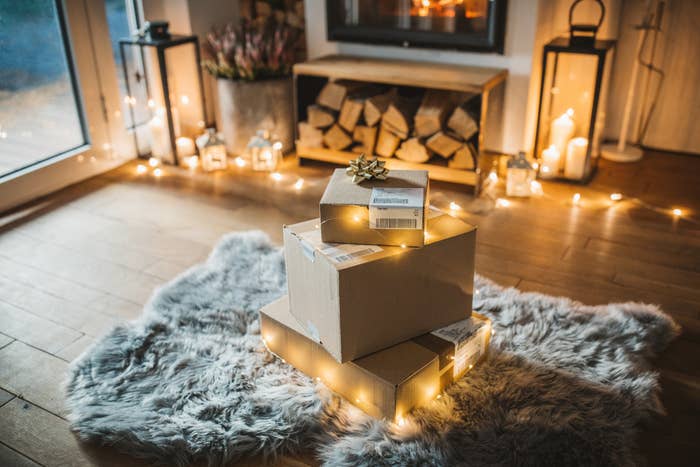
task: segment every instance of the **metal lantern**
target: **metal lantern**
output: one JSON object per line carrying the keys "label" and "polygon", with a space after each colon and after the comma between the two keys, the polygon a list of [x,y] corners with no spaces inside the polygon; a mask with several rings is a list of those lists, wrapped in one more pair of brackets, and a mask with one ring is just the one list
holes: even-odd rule
{"label": "metal lantern", "polygon": [[200,154],[201,163],[203,170],[210,171],[226,169],[228,164],[225,144],[222,138],[219,136],[214,128],[209,128],[205,134],[197,138],[197,144]]}
{"label": "metal lantern", "polygon": [[[121,39],[119,44],[127,95],[124,100],[130,113],[135,144],[141,156],[143,148],[153,157],[168,163],[177,164],[180,159],[191,156],[192,138],[201,132],[205,125],[205,107],[198,36],[170,35],[167,22],[146,22],[145,33],[133,37]],[[146,121],[136,121],[136,113],[149,115]],[[138,102],[145,97],[145,102]],[[127,61],[127,53],[131,59]]]}
{"label": "metal lantern", "polygon": [[268,132],[264,130],[258,130],[256,136],[252,137],[246,148],[245,156],[250,162],[253,170],[260,171],[274,171],[282,158],[282,143],[278,141],[273,142]]}
{"label": "metal lantern", "polygon": [[605,9],[601,0],[595,0],[600,8],[600,16],[597,24],[574,24],[573,17],[575,7],[583,0],[576,0],[571,6],[569,14],[570,33],[568,37],[558,37],[544,46],[534,151],[535,158],[539,159],[539,177],[544,178],[554,178],[582,182],[588,182],[595,171],[600,153],[602,134],[605,119],[606,99],[615,40],[596,40],[596,34],[605,16]]}

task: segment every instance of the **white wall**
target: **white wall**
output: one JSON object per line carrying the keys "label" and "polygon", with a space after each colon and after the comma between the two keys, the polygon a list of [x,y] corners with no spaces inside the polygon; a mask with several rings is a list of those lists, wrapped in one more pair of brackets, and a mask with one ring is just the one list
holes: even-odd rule
{"label": "white wall", "polygon": [[[568,9],[572,0],[512,0],[508,2],[504,54],[449,51],[430,49],[409,49],[392,46],[330,42],[326,40],[326,12],[324,0],[305,0],[307,45],[309,58],[332,54],[343,54],[373,57],[386,57],[445,63],[504,68],[508,70],[504,105],[502,151],[506,153],[514,153],[521,149],[530,150],[534,133],[534,116],[536,111],[539,85],[539,71],[543,44],[555,36],[568,32]],[[621,0],[605,0],[608,10],[601,37],[615,37]],[[580,13],[582,19],[592,16],[596,10],[584,4]]]}

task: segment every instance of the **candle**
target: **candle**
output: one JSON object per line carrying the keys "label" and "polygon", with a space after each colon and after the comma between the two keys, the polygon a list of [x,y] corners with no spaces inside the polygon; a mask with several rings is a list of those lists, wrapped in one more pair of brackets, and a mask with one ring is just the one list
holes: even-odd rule
{"label": "candle", "polygon": [[[575,129],[575,124],[572,117],[574,113],[573,109],[570,108],[563,114],[552,122],[550,130],[550,139],[549,144],[556,147],[560,155],[566,154],[567,145],[569,141],[573,136]],[[564,162],[562,159],[560,163]]]}
{"label": "candle", "polygon": [[565,177],[571,179],[583,179],[586,163],[586,155],[588,147],[588,140],[583,137],[577,137],[572,139],[568,142],[566,156],[564,172]]}
{"label": "candle", "polygon": [[191,138],[185,137],[178,137],[176,140],[177,153],[179,158],[185,158],[194,155],[195,151],[195,146],[194,142]]}
{"label": "candle", "polygon": [[559,170],[560,162],[560,153],[558,149],[555,145],[551,145],[542,152],[542,165],[540,169],[540,174],[545,178],[549,178],[557,176]]}
{"label": "candle", "polygon": [[157,115],[151,119],[148,124],[151,150],[151,155],[158,159],[162,159],[168,156],[169,152],[169,143],[168,132],[163,119]]}

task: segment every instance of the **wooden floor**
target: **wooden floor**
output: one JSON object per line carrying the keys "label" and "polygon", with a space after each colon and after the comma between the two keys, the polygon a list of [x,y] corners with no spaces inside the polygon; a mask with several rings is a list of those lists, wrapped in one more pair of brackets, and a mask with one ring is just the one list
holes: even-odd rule
{"label": "wooden floor", "polygon": [[[329,166],[298,166],[294,158],[286,160],[281,182],[237,168],[210,176],[167,167],[163,178],[136,174],[134,163],[65,190],[0,219],[0,465],[136,465],[135,461],[106,449],[79,445],[69,430],[61,390],[68,365],[90,343],[116,323],[137,317],[153,288],[206,257],[220,235],[233,230],[257,228],[267,231],[275,242],[281,242],[281,225],[317,216],[317,204],[330,172]],[[588,187],[543,182],[544,196],[497,206],[486,198],[475,200],[461,188],[435,184],[431,189],[431,203],[444,209],[453,201],[464,208],[455,213],[478,227],[477,271],[507,286],[572,297],[590,304],[632,300],[657,303],[684,327],[683,335],[655,362],[660,372],[667,415],[644,429],[639,444],[652,465],[689,465],[696,463],[700,397],[700,158],[654,153],[634,165],[602,164],[594,182]],[[621,192],[627,197],[615,204],[608,199],[611,192]],[[583,195],[580,206],[572,206],[571,197],[576,191]],[[683,208],[683,217],[674,219],[668,208]],[[305,180],[300,191],[292,186],[301,176]],[[287,459],[282,464],[298,465],[295,460]],[[489,194],[498,197],[502,186]]]}

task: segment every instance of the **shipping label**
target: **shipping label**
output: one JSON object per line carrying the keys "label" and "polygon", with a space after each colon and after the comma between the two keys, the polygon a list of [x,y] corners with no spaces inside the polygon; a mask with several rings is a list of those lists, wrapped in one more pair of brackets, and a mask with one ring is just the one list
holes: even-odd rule
{"label": "shipping label", "polygon": [[[321,241],[321,233],[319,228],[313,230],[299,234],[299,236],[304,254],[313,262],[315,259],[316,252],[319,252],[336,264],[340,264],[360,258],[384,250],[376,245],[368,245],[325,243]],[[306,253],[309,249],[309,254]]]}
{"label": "shipping label", "polygon": [[453,374],[456,379],[474,365],[486,351],[487,334],[490,326],[487,321],[473,317],[453,324],[433,332],[432,334],[443,339],[453,343],[455,348]]}
{"label": "shipping label", "polygon": [[369,205],[369,228],[374,229],[423,229],[424,201],[424,191],[420,188],[373,188]]}

